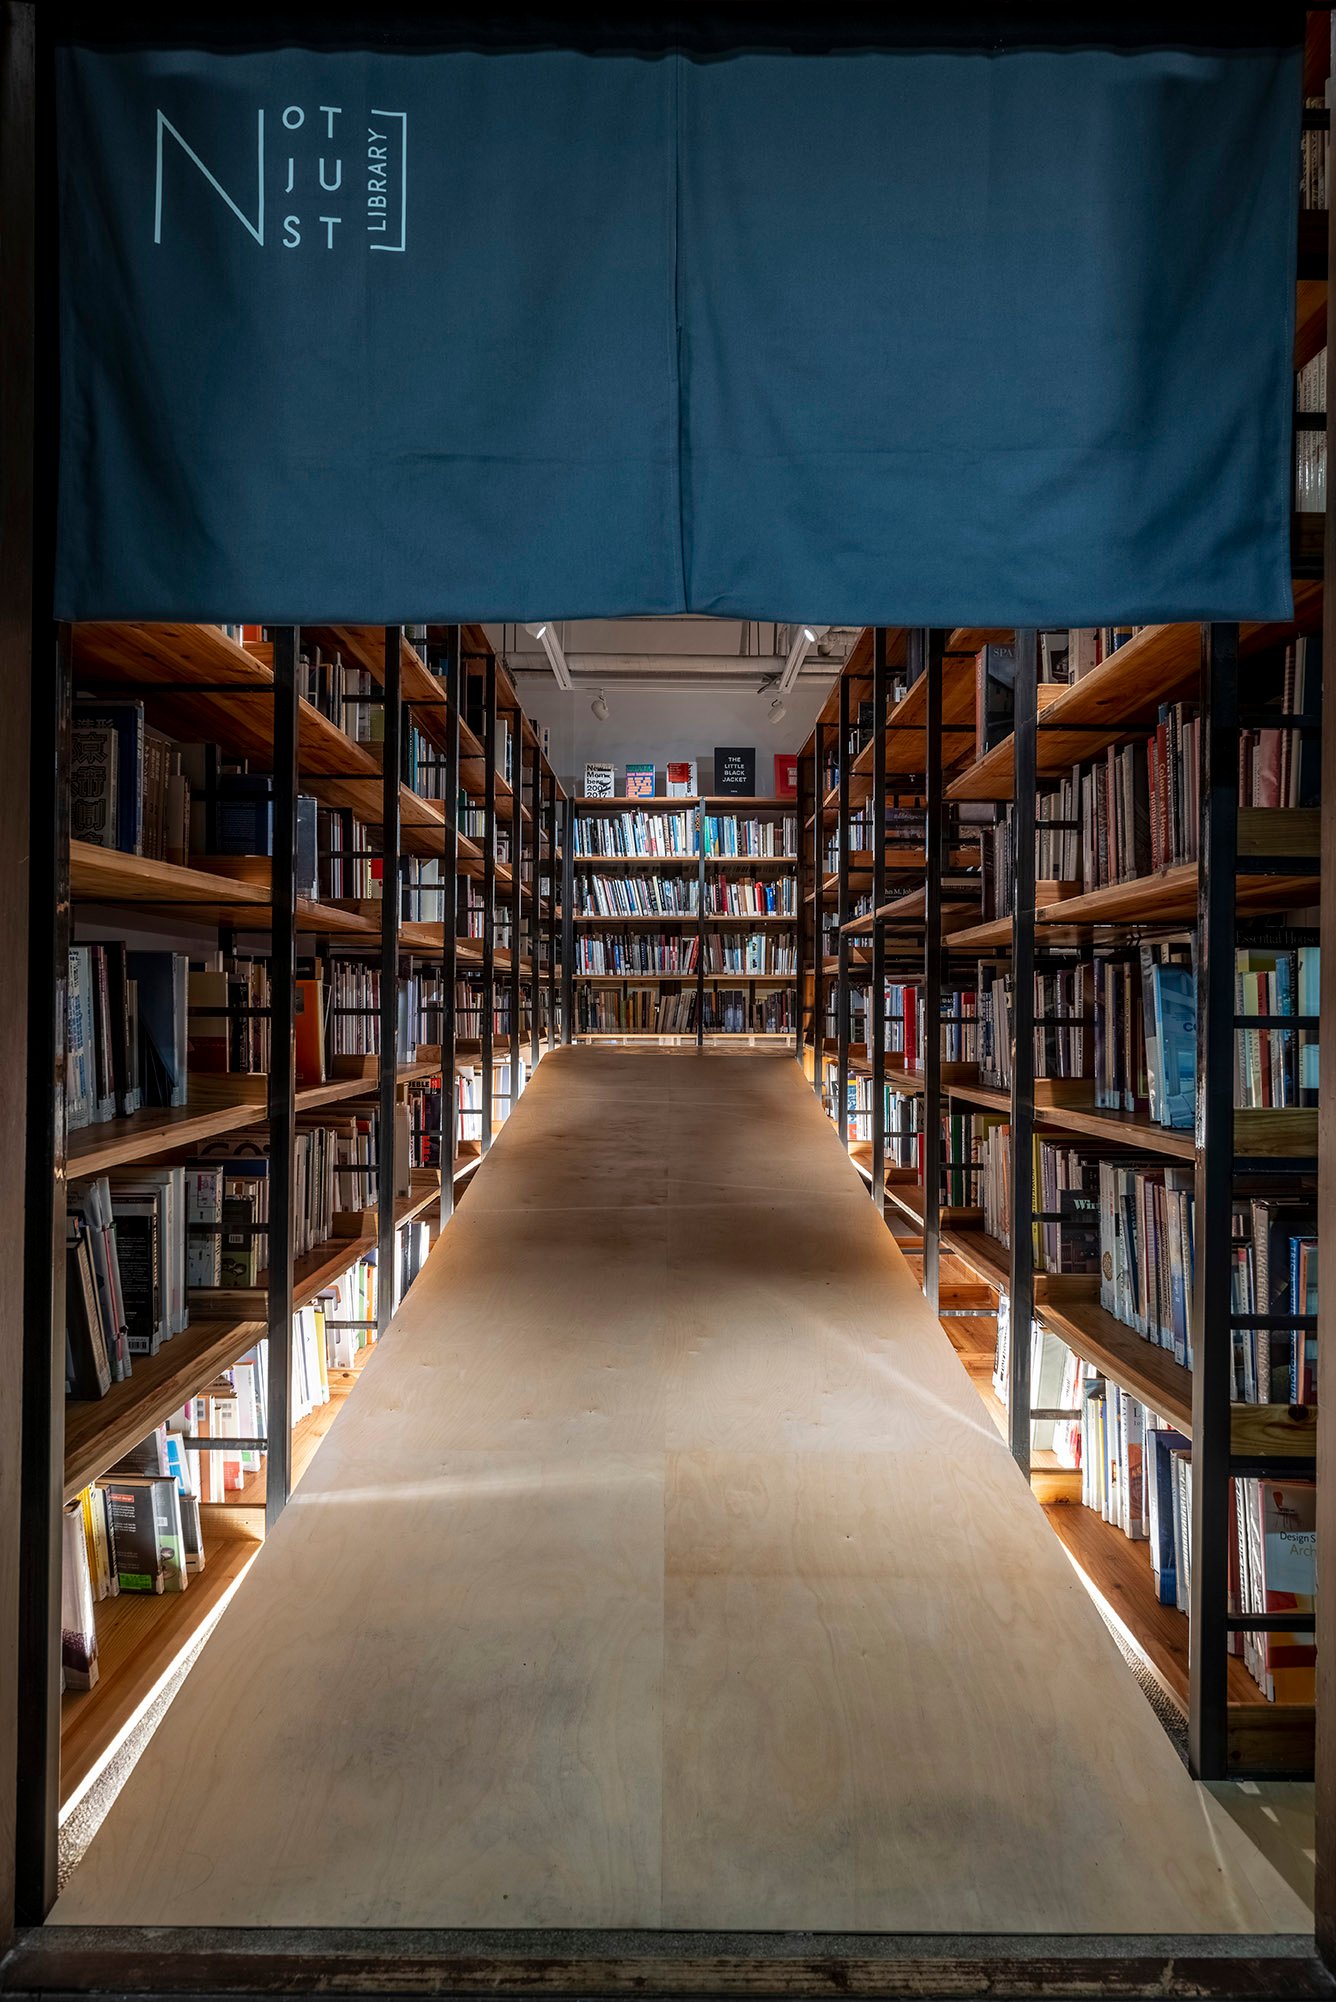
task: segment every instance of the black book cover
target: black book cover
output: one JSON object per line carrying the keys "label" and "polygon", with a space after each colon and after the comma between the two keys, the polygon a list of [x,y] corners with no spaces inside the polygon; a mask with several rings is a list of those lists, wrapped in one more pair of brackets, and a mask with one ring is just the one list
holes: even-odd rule
{"label": "black book cover", "polygon": [[81,1400],[100,1400],[111,1387],[111,1371],[102,1327],[90,1245],[86,1230],[71,1219],[77,1233],[67,1241],[66,1313],[70,1395]]}
{"label": "black book cover", "polygon": [[131,1356],[157,1353],[161,1320],[161,1298],[157,1206],[151,1201],[137,1198],[118,1199],[113,1196],[118,1261],[128,1334],[128,1348]]}
{"label": "black book cover", "polygon": [[756,783],[756,753],[754,748],[736,747],[716,747],[714,754],[715,791],[718,796],[755,797]]}

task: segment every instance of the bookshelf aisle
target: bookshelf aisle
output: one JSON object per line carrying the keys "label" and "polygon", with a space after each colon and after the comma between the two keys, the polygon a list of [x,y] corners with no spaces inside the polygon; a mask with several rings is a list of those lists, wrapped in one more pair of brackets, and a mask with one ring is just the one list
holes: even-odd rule
{"label": "bookshelf aisle", "polygon": [[66,1362],[66,1390],[49,1472],[60,1553],[41,1630],[28,1633],[52,1707],[34,1720],[44,1781],[27,1799],[34,1862],[54,1890],[55,1826],[231,1591],[304,1472],[529,1073],[565,1027],[559,1007],[560,788],[504,668],[479,628],[95,626],[66,629],[61,654],[65,724],[59,783],[67,789],[69,924],[66,1091],[54,1141],[53,1226],[66,1247],[49,1295]]}
{"label": "bookshelf aisle", "polygon": [[693,797],[577,798],[568,803],[565,908],[569,913],[564,951],[568,1014],[576,1041],[640,1041],[706,1046],[793,1047],[796,1032],[797,830],[795,800],[730,795]]}

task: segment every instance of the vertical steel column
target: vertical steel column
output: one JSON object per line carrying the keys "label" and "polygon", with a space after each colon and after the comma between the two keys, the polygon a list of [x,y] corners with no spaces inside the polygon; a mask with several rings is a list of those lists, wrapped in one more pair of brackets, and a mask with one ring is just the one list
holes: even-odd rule
{"label": "vertical steel column", "polygon": [[574,908],[575,887],[574,868],[574,837],[575,799],[569,795],[564,802],[561,861],[562,907],[562,1043],[570,1046],[573,1036]]}
{"label": "vertical steel column", "polygon": [[824,872],[824,744],[825,726],[819,718],[814,726],[813,807],[814,814],[811,853],[813,888],[813,964],[812,968],[813,990],[812,1039],[813,1043],[813,1087],[819,1099],[824,1099],[825,1017]]}
{"label": "vertical steel column", "polygon": [[511,826],[510,963],[508,984],[510,1069],[511,1075],[507,1116],[513,1112],[522,1092],[522,1049],[521,1006],[523,995],[522,958],[523,904],[522,864],[523,858],[523,789],[524,761],[523,727],[517,703],[510,715],[511,756]]}
{"label": "vertical steel column", "polygon": [[393,1315],[397,1273],[396,1238],[396,1123],[398,1048],[399,930],[402,895],[402,846],[400,792],[404,739],[402,724],[402,626],[386,626],[383,695],[382,826],[382,910],[380,963],[377,1179],[377,1337],[383,1336]]}
{"label": "vertical steel column", "polygon": [[[271,1043],[267,1103],[270,1161],[267,1292],[268,1388],[265,1530],[273,1529],[292,1491],[291,1409],[295,1171],[296,800],[298,781],[298,670],[301,634],[296,626],[280,626],[274,632],[273,827],[271,941]],[[397,756],[393,770],[397,795]]]}
{"label": "vertical steel column", "polygon": [[[1317,1662],[1315,1776],[1316,1802],[1315,1934],[1328,1969],[1336,1969],[1336,1480],[1336,1399],[1328,1397],[1318,1405],[1318,1441],[1316,1641]],[[1323,704],[1321,743],[1321,892],[1320,1017],[1325,1023],[1336,1021],[1336,762],[1336,702]],[[1318,1225],[1319,1270],[1336,1273],[1336,1047],[1336,1036],[1325,1034],[1319,1042]],[[1336,1290],[1318,1289],[1318,1353],[1336,1354]],[[1325,660],[1336,660],[1336,590],[1324,590],[1322,651]],[[1336,579],[1336,509],[1327,510],[1324,527],[1324,577]],[[1329,393],[1326,416],[1327,463],[1336,463],[1336,411]],[[1336,286],[1327,285],[1327,347],[1336,346]],[[1336,271],[1336,205],[1328,205],[1328,267]],[[1328,116],[1336,112],[1336,66],[1325,83]],[[1336,58],[1336,15],[1329,22],[1329,55]]]}
{"label": "vertical steel column", "polygon": [[529,983],[530,1005],[530,1061],[532,1070],[536,1070],[541,1056],[541,1004],[542,982],[541,956],[542,832],[542,787],[539,745],[531,746],[529,820],[529,921],[527,929],[530,968]]}
{"label": "vertical steel column", "polygon": [[937,628],[919,634],[920,664],[925,675],[925,866],[923,1015],[924,1019],[922,1112],[925,1162],[923,1276],[924,1293],[935,1313],[940,1304],[940,1254],[943,1157],[941,1119],[943,1101],[941,1024],[943,985],[942,922],[942,877],[944,864],[946,807],[942,766],[942,696],[944,633]]}
{"label": "vertical steel column", "polygon": [[484,673],[484,800],[483,967],[480,1025],[481,1074],[480,1153],[486,1155],[492,1140],[495,978],[496,870],[496,743],[497,701],[495,656],[488,649]]}
{"label": "vertical steel column", "polygon": [[838,1127],[841,1143],[848,1144],[848,1088],[851,1014],[849,940],[844,928],[850,917],[850,850],[849,823],[850,761],[850,676],[844,672],[839,681],[838,796],[838,879],[837,902],[838,945],[837,1000],[837,1057]]}
{"label": "vertical steel column", "polygon": [[887,733],[886,729],[888,684],[886,628],[878,625],[873,632],[873,710],[871,814],[872,824],[872,900],[873,906],[868,1027],[871,1080],[871,1194],[874,1205],[884,1215],[886,1175],[885,1092],[885,1030],[886,944],[885,923],[878,915],[886,901],[886,853]]}
{"label": "vertical steel column", "polygon": [[1201,737],[1197,967],[1197,1048],[1193,1409],[1192,1549],[1189,1645],[1189,1760],[1197,1779],[1223,1779],[1227,1768],[1227,1648],[1231,1418],[1231,1261],[1233,1172],[1233,1057],[1235,1001],[1235,912],[1238,803],[1237,626],[1213,625],[1202,627]]}
{"label": "vertical steel column", "polygon": [[560,896],[557,865],[558,843],[557,781],[554,772],[547,775],[545,821],[547,844],[547,862],[546,877],[548,906],[547,927],[547,1008],[545,1030],[550,1049],[558,1040],[557,986],[559,953]]}
{"label": "vertical steel column", "polygon": [[704,825],[705,803],[701,799],[696,808],[697,876],[697,922],[698,952],[696,990],[696,1046],[703,1049],[704,1037],[705,961],[706,924],[705,905],[706,876],[704,855],[705,849]]}
{"label": "vertical steel column", "polygon": [[442,1229],[453,1214],[458,1114],[456,1105],[455,1072],[458,905],[458,839],[462,690],[462,627],[451,626],[447,643],[445,686],[445,763],[443,788],[442,925],[442,996],[438,1020],[441,1072],[440,1136],[438,1146],[441,1180],[439,1218]]}
{"label": "vertical steel column", "polygon": [[801,1072],[806,1041],[804,1030],[804,1003],[808,960],[805,931],[805,896],[803,867],[805,810],[808,795],[804,773],[804,763],[800,750],[796,767],[797,779],[795,813],[796,831],[795,870],[794,874],[796,902],[795,929],[795,985],[796,1005],[794,1054]]}
{"label": "vertical steel column", "polygon": [[1028,1479],[1031,1461],[1031,1333],[1034,1297],[1033,1258],[1034,996],[1038,634],[1033,628],[1015,632],[1013,865],[1011,1102],[1012,1210],[1010,1261],[1010,1331],[1008,1385],[1008,1426],[1011,1451]]}
{"label": "vertical steel column", "polygon": [[66,1061],[69,947],[71,924],[69,858],[71,632],[64,625],[51,643],[52,629],[43,614],[35,624],[31,714],[31,859],[29,929],[23,1316],[22,1439],[19,1559],[19,1660],[22,1708],[17,1738],[15,1904],[19,1922],[41,1923],[57,1895],[61,1701],[61,1615],[65,1417]]}

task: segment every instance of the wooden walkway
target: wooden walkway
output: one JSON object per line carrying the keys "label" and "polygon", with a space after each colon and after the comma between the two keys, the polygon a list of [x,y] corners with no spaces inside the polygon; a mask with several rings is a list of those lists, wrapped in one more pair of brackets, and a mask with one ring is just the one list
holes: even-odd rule
{"label": "wooden walkway", "polygon": [[564,1927],[1154,1933],[1308,1931],[1304,1908],[1177,1760],[793,1062],[780,1057],[565,1050],[545,1060],[275,1533],[251,1569],[55,1911],[54,1924]]}

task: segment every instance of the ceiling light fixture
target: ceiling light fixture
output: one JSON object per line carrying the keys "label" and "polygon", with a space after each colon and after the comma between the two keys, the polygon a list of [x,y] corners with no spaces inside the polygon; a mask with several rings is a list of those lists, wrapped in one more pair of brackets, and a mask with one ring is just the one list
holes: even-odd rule
{"label": "ceiling light fixture", "polygon": [[781,697],[777,694],[770,704],[769,713],[769,720],[772,724],[776,725],[784,719],[787,713],[786,707]]}
{"label": "ceiling light fixture", "polygon": [[591,705],[591,712],[598,721],[604,722],[608,719],[609,707],[604,694],[600,688]]}
{"label": "ceiling light fixture", "polygon": [[555,680],[560,688],[569,692],[573,685],[562,646],[550,622],[545,621],[535,625],[526,625],[524,629],[541,645],[551,665]]}
{"label": "ceiling light fixture", "polygon": [[800,625],[797,629],[777,686],[782,694],[789,692],[795,684],[807,651],[828,633],[829,626]]}

